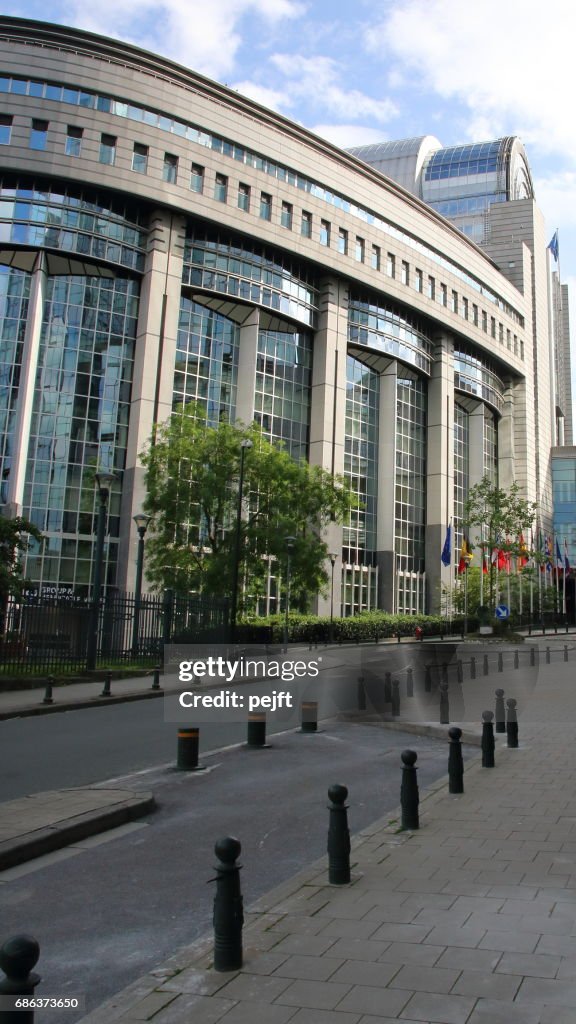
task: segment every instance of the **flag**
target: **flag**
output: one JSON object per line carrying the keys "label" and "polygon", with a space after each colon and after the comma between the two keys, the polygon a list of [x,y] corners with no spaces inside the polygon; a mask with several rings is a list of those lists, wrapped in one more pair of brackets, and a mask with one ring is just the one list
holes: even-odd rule
{"label": "flag", "polygon": [[556,565],[558,569],[563,569],[564,567],[562,556],[559,545],[558,539],[556,539]]}
{"label": "flag", "polygon": [[488,569],[485,556],[483,554],[482,565],[482,573],[484,574],[488,574]]}
{"label": "flag", "polygon": [[557,229],[552,237],[552,238],[547,247],[551,252],[554,259],[557,263],[559,259],[559,250],[558,233]]}
{"label": "flag", "polygon": [[519,537],[519,555],[517,563],[518,567],[520,570],[526,566],[529,560],[528,555],[528,549],[522,533],[521,533]]}
{"label": "flag", "polygon": [[442,550],[441,559],[442,563],[447,567],[451,565],[451,523],[447,527],[446,535],[444,545]]}
{"label": "flag", "polygon": [[461,574],[465,572],[473,556],[466,536],[463,536],[460,553],[460,558],[457,571]]}
{"label": "flag", "polygon": [[507,555],[503,549],[499,549],[497,553],[497,567],[499,571],[507,569],[509,562]]}
{"label": "flag", "polygon": [[552,545],[550,536],[546,534],[545,541],[545,547],[546,571],[550,571],[552,567]]}
{"label": "flag", "polygon": [[564,540],[564,566],[565,572],[570,572],[570,565],[568,557],[568,547],[566,537]]}

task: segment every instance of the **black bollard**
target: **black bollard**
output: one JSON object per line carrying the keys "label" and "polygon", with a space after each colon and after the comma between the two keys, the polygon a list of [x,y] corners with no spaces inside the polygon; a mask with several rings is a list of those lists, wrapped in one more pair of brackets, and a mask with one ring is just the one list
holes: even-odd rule
{"label": "black bollard", "polygon": [[518,669],[519,667],[519,654],[518,650],[514,650],[514,669]]}
{"label": "black bollard", "polygon": [[45,689],[45,693],[44,697],[42,701],[43,704],[53,704],[53,687],[55,679],[53,675],[50,675],[47,680]]}
{"label": "black bollard", "polygon": [[470,675],[471,679],[476,679],[476,658],[473,656],[471,656],[470,665]]}
{"label": "black bollard", "polygon": [[398,679],[394,679],[392,683],[391,713],[393,717],[398,717],[400,714],[400,682]]}
{"label": "black bollard", "polygon": [[199,763],[199,729],[196,727],[182,727],[178,730],[177,739],[177,762],[176,766],[177,770],[188,771],[200,770]]}
{"label": "black bollard", "polygon": [[222,972],[241,969],[243,963],[242,930],[244,921],[243,912],[243,902],[240,885],[240,875],[241,865],[235,864],[241,852],[241,843],[233,837],[227,837],[218,841],[214,848],[218,861],[216,868],[216,892],[214,900],[213,922],[214,926],[214,970]]}
{"label": "black bollard", "polygon": [[440,719],[439,717],[440,724],[449,724],[449,684],[443,681],[440,685],[439,689],[440,697]]}
{"label": "black bollard", "polygon": [[[6,976],[0,982],[0,1003],[6,997],[11,1000],[20,997],[33,997],[36,985],[41,981],[41,977],[32,971],[39,959],[40,951],[38,941],[31,936],[24,934],[19,934],[8,939],[0,949],[0,967]],[[0,1019],[3,1024],[33,1024],[34,1018],[34,1009],[20,1010],[14,1006],[12,1009],[8,1008],[0,1011]]]}
{"label": "black bollard", "polygon": [[495,705],[495,729],[496,733],[506,733],[506,721],[504,701],[504,690],[500,688],[495,691],[496,698]]}
{"label": "black bollard", "polygon": [[107,671],[105,676],[105,680],[103,689],[101,693],[103,697],[111,696],[111,685],[112,675],[111,671]]}
{"label": "black bollard", "polygon": [[486,676],[489,674],[489,662],[488,655],[484,653],[483,660],[483,675]]}
{"label": "black bollard", "polygon": [[482,716],[483,724],[481,745],[482,749],[482,767],[490,768],[495,766],[495,759],[494,755],[495,745],[493,723],[494,713],[491,711],[483,711]]}
{"label": "black bollard", "polygon": [[502,674],[504,666],[503,660],[503,656],[502,652],[498,652],[498,672]]}
{"label": "black bollard", "polygon": [[413,669],[409,666],[406,671],[406,694],[408,698],[414,697]]}
{"label": "black bollard", "polygon": [[425,673],[424,688],[425,692],[430,693],[432,690],[431,665],[425,665]]}
{"label": "black bollard", "polygon": [[304,733],[313,733],[317,732],[318,724],[318,703],[315,701],[301,701],[301,731]]}
{"label": "black bollard", "polygon": [[153,681],[151,689],[154,690],[161,690],[160,681],[160,674],[161,668],[158,664],[154,669],[153,674]]}
{"label": "black bollard", "polygon": [[448,772],[449,778],[449,793],[456,794],[462,794],[464,790],[463,780],[464,766],[462,752],[462,742],[461,744],[462,730],[458,727],[451,727],[448,733],[450,742],[449,747]]}
{"label": "black bollard", "polygon": [[384,690],[384,702],[387,704],[391,704],[392,700],[392,686],[391,675],[390,671],[385,671]]}
{"label": "black bollard", "polygon": [[250,712],[248,716],[247,735],[247,746],[254,748],[263,748],[266,744],[266,712]]}
{"label": "black bollard", "polygon": [[419,828],[419,814],[418,810],[419,800],[418,784],[415,763],[417,759],[417,752],[407,749],[402,752],[401,757],[403,764],[401,790],[401,827],[405,830],[415,830]]}
{"label": "black bollard", "polygon": [[328,857],[329,879],[330,884],[340,885],[350,883],[350,852],[351,848],[347,817],[347,806],[345,802],[348,795],[348,790],[346,786],[335,784],[328,789],[329,806],[329,826],[327,846]]}
{"label": "black bollard", "polygon": [[507,711],[506,731],[507,735],[507,746],[514,749],[518,748],[518,731],[517,708],[517,701],[511,698],[506,701]]}

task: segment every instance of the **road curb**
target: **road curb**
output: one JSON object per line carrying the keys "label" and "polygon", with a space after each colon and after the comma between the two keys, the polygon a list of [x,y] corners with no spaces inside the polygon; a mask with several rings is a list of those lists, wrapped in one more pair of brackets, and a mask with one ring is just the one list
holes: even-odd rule
{"label": "road curb", "polygon": [[150,792],[145,792],[136,796],[128,798],[109,808],[79,814],[54,826],[47,826],[13,840],[0,842],[0,870],[11,868],[79,841],[135,820],[153,811],[156,806],[154,795]]}
{"label": "road curb", "polygon": [[164,690],[149,690],[138,693],[119,694],[115,696],[105,697],[93,697],[88,699],[71,702],[56,703],[56,697],[53,698],[55,703],[51,705],[38,704],[27,707],[16,708],[5,711],[0,711],[0,721],[16,718],[29,717],[68,711],[80,710],[88,708],[162,697],[164,696]]}

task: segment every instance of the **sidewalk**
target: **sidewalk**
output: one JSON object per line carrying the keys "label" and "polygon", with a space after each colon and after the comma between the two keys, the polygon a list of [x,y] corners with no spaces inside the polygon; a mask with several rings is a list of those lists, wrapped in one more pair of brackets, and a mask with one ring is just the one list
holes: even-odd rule
{"label": "sidewalk", "polygon": [[[466,767],[464,796],[449,796],[444,782],[422,800],[420,831],[400,834],[388,815],[353,840],[352,884],[341,887],[328,885],[325,859],[316,863],[251,907],[244,930],[244,967],[240,972],[216,973],[211,966],[212,936],[182,951],[84,1018],[83,1024],[110,1024],[152,1020],[156,1024],[286,1024],[411,1024],[574,1024],[576,1009],[576,771],[574,662],[543,666],[529,705],[520,709],[520,748],[514,751],[497,745],[495,769],[482,769],[479,759]],[[355,794],[350,795],[352,823]]]}

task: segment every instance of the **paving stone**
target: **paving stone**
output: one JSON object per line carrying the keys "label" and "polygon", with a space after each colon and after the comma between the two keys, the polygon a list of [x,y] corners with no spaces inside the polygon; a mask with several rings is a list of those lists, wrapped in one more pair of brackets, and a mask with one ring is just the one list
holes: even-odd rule
{"label": "paving stone", "polygon": [[[215,1024],[221,1020],[226,1012],[232,1009],[234,1005],[232,1001],[218,998],[202,996],[195,994],[183,994],[173,1001],[165,1008],[156,1014],[153,1019],[154,1024],[182,1024],[182,1021],[194,1021],[194,1024]],[[126,1024],[133,1019],[127,1014],[120,1019]]]}
{"label": "paving stone", "polygon": [[419,926],[408,924],[403,924],[385,923],[376,930],[371,938],[374,940],[383,940],[409,942],[419,943],[423,941],[430,931],[432,925],[423,925]]}
{"label": "paving stone", "polygon": [[447,947],[436,962],[436,967],[451,968],[461,970],[468,970],[485,972],[494,970],[501,957],[499,952],[488,950],[483,950],[461,947]]}
{"label": "paving stone", "polygon": [[484,928],[473,927],[466,925],[459,927],[452,927],[444,925],[441,927],[430,929],[424,943],[446,946],[462,946],[474,948],[478,946],[481,940],[487,932]]}
{"label": "paving stone", "polygon": [[412,996],[400,1015],[400,1019],[408,1018],[433,1024],[465,1024],[473,1008],[475,1001],[473,997],[444,995],[417,992]]}
{"label": "paving stone", "polygon": [[524,952],[529,953],[534,952],[540,937],[537,933],[493,930],[486,932],[485,936],[479,944],[479,948],[484,948],[498,950],[502,952]]}
{"label": "paving stone", "polygon": [[379,920],[377,916],[375,919],[351,920],[331,920],[326,924],[323,918],[321,935],[330,936],[337,938],[352,938],[363,939],[370,938],[379,927]]}
{"label": "paving stone", "polygon": [[291,979],[314,980],[322,981],[326,980],[338,970],[345,960],[328,957],[296,956],[287,957],[275,972],[275,975]]}
{"label": "paving stone", "polygon": [[287,935],[274,945],[274,952],[279,953],[296,954],[317,956],[321,955],[331,948],[335,941],[333,938],[324,936],[311,936],[296,934],[298,935]]}
{"label": "paving stone", "polygon": [[263,1003],[272,1002],[285,991],[290,984],[290,980],[279,977],[263,977],[259,975],[239,974],[218,991],[221,997],[237,1001],[242,1000],[258,1001]]}
{"label": "paving stone", "polygon": [[444,969],[437,966],[427,967],[420,965],[404,965],[390,982],[390,988],[399,988],[406,989],[416,992],[449,993],[460,974],[459,970]]}
{"label": "paving stone", "polygon": [[496,973],[521,975],[545,978],[554,978],[564,962],[560,956],[554,956],[535,953],[531,954],[503,953],[496,968]]}
{"label": "paving stone", "polygon": [[244,964],[241,971],[252,974],[269,975],[275,972],[280,965],[286,962],[288,955],[272,953],[260,953],[253,956],[244,955]]}
{"label": "paving stone", "polygon": [[349,960],[333,975],[331,980],[349,984],[386,987],[390,981],[401,969],[399,964],[369,963]]}
{"label": "paving stone", "polygon": [[[298,1010],[294,1016],[290,1019],[290,1024],[360,1024],[360,1017],[358,1013],[339,1012],[335,1010],[327,1011],[319,1009],[309,1010],[311,1009],[303,1008]],[[379,1017],[379,1024],[383,1024],[382,1019]]]}
{"label": "paving stone", "polygon": [[397,942],[389,944],[389,946],[379,959],[382,962],[387,962],[399,964],[420,964],[426,966],[431,966],[437,962],[440,956],[444,952],[444,947],[440,946]]}
{"label": "paving stone", "polygon": [[484,972],[474,970],[462,972],[450,993],[470,996],[491,998],[504,1001],[513,1000],[521,982],[521,978],[513,975],[497,974],[493,972]]}
{"label": "paving stone", "polygon": [[135,1020],[144,1021],[150,1020],[156,1014],[171,1002],[177,998],[177,994],[173,992],[166,992],[154,991],[131,1007],[129,1014],[130,1018]]}
{"label": "paving stone", "polygon": [[528,977],[523,979],[516,998],[517,1002],[529,1002],[545,1004],[558,1004],[576,1009],[576,983],[569,980],[564,981]]}
{"label": "paving stone", "polygon": [[268,929],[271,933],[298,934],[307,934],[314,935],[320,932],[323,927],[323,920],[319,920],[317,916],[311,917],[291,915],[285,915]]}
{"label": "paving stone", "polygon": [[277,1004],[282,1004],[313,1009],[322,1009],[326,1010],[333,1009],[351,989],[351,984],[341,983],[333,981],[294,980],[276,1000]]}
{"label": "paving stone", "polygon": [[[244,1001],[235,1006],[220,1018],[223,1024],[285,1024],[292,1019],[296,1011],[294,1007],[275,1005],[270,1004]],[[197,1019],[192,1018],[195,1024]]]}
{"label": "paving stone", "polygon": [[372,986],[354,986],[338,1006],[339,1011],[348,1010],[366,1014],[389,1015],[397,1016],[406,1004],[410,993],[400,990],[393,990]]}

